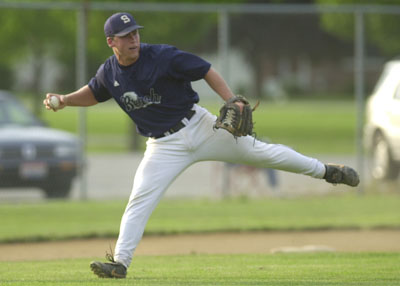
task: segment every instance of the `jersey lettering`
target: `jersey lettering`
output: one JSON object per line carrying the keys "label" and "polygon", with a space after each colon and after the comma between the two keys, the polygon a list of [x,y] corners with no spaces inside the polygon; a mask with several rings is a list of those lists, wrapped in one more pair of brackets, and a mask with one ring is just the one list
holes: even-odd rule
{"label": "jersey lettering", "polygon": [[138,109],[144,108],[152,104],[160,104],[161,102],[161,96],[155,93],[154,89],[152,87],[150,90],[150,94],[142,97],[139,97],[136,93],[132,91],[126,92],[120,97],[121,102],[123,103],[127,112],[129,112],[133,110]]}

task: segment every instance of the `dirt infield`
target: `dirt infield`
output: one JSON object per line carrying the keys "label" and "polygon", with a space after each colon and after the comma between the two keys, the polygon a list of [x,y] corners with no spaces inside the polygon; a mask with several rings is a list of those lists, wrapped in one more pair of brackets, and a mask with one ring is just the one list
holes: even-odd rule
{"label": "dirt infield", "polygon": [[[199,253],[200,254],[229,254],[252,253],[271,253],[291,251],[303,252],[308,251],[371,252],[400,252],[400,230],[367,230],[365,231],[332,231],[310,232],[267,232],[245,233],[228,233],[160,236],[145,236],[136,251],[136,255],[166,255]],[[80,240],[34,243],[0,244],[0,261],[43,260],[74,258],[87,258],[102,257],[109,248],[109,244],[113,247],[115,243],[115,239],[93,239],[89,240]]]}

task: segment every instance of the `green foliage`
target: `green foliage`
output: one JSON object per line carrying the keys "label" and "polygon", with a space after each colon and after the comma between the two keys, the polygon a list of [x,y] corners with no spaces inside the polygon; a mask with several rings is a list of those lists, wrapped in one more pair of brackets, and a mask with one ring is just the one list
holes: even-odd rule
{"label": "green foliage", "polygon": [[21,60],[28,60],[28,56],[32,56],[34,61],[39,61],[42,65],[44,60],[52,56],[63,59],[61,62],[71,61],[71,57],[74,57],[75,40],[74,13],[67,11],[49,10],[6,9],[8,10],[1,10],[0,25],[0,31],[5,40],[1,41],[0,46],[0,51],[2,55],[2,62],[6,62],[11,64]]}
{"label": "green foliage", "polygon": [[[365,33],[367,42],[379,48],[386,56],[391,57],[398,55],[398,52],[400,48],[400,41],[396,35],[400,27],[400,19],[398,15],[376,14],[369,13],[365,15]],[[349,41],[353,41],[354,35],[354,14],[349,14],[327,13],[322,15],[321,19],[322,27],[327,31],[333,34]],[[400,5],[400,0],[382,0],[377,3],[376,1],[362,0],[356,0],[351,2],[351,4]],[[344,5],[349,4],[347,0],[316,0],[316,3],[321,4],[331,4]]]}
{"label": "green foliage", "polygon": [[3,286],[11,286],[28,285],[32,286],[41,285],[77,286],[86,285],[225,285],[270,285],[291,286],[330,285],[334,286],[359,285],[377,286],[382,285],[400,285],[399,272],[398,268],[399,254],[395,253],[324,253],[316,254],[254,255],[198,255],[172,256],[139,256],[135,258],[126,278],[121,280],[109,279],[100,279],[94,276],[89,269],[89,259],[75,259],[47,261],[0,262],[0,274]]}
{"label": "green foliage", "polygon": [[[371,35],[369,39],[367,38],[370,42],[374,43],[382,50],[384,54],[391,57],[399,55],[400,45],[400,41],[395,35],[400,28],[400,22],[399,15],[369,15],[366,17],[367,27],[367,32]],[[396,4],[400,5],[400,1]]]}
{"label": "green foliage", "polygon": [[[37,62],[36,66],[38,70],[34,73],[37,78],[31,81],[35,83],[39,82],[44,71],[39,69],[47,59],[51,58],[63,65],[65,75],[59,83],[58,92],[65,90],[71,91],[75,86],[75,68],[77,21],[77,14],[75,10],[1,9],[0,14],[0,31],[4,39],[0,44],[0,52],[2,65],[8,66],[10,72],[13,65],[22,60],[28,60],[29,56],[33,61]],[[217,21],[216,14],[192,13],[180,13],[142,12],[136,11],[133,3],[131,12],[140,24],[145,26],[142,38],[143,42],[156,43],[164,43],[176,45],[183,49],[194,51],[200,47],[207,49],[209,45],[215,49],[216,38],[206,37],[211,32],[216,29]],[[87,48],[88,64],[88,71],[87,78],[93,76],[97,69],[104,60],[112,54],[111,49],[107,46],[103,29],[105,20],[114,12],[119,12],[119,8],[114,11],[101,11],[91,10],[88,14],[88,28],[87,32],[88,38]],[[168,1],[162,3],[185,3],[189,2],[194,3],[204,2],[215,3],[239,3],[243,0],[229,1],[225,0],[215,1]],[[140,2],[140,1],[121,0],[117,2],[125,3]],[[44,2],[40,0],[31,0],[26,2]],[[69,2],[81,2],[81,0],[73,0]],[[33,91],[38,92],[37,87],[33,87]],[[160,2],[155,0],[145,2]],[[204,42],[205,38],[211,40]],[[98,2],[110,2],[104,0]]]}
{"label": "green foliage", "polygon": [[[221,231],[299,230],[343,229],[400,228],[400,198],[397,194],[375,195],[371,194],[360,196],[353,194],[308,198],[286,199],[231,200],[213,201],[204,200],[200,201],[192,200],[163,200],[152,215],[146,228],[145,234],[199,233]],[[114,237],[118,235],[120,221],[126,202],[118,201],[98,201],[78,202],[57,201],[48,203],[34,204],[0,204],[0,216],[2,220],[2,230],[0,234],[0,241],[23,241],[91,237]]]}

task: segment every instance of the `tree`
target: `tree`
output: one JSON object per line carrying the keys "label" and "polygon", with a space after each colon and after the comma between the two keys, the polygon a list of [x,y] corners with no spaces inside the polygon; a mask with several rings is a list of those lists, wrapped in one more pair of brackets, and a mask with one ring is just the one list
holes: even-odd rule
{"label": "tree", "polygon": [[3,67],[11,72],[13,66],[17,63],[25,63],[21,66],[26,67],[29,60],[31,61],[33,69],[32,78],[28,87],[34,96],[34,110],[37,115],[42,110],[41,105],[42,92],[40,84],[43,76],[47,71],[44,70],[44,63],[49,57],[69,59],[73,53],[74,48],[67,44],[74,35],[64,28],[71,25],[69,22],[68,12],[37,10],[11,9],[8,10],[1,10],[2,14],[0,18],[0,32],[4,40],[1,41],[0,46],[1,62],[3,63]]}
{"label": "tree", "polygon": [[[382,53],[388,57],[392,57],[399,54],[400,46],[400,40],[397,36],[400,26],[400,19],[399,15],[373,14],[368,13],[365,18],[365,33],[367,42],[379,48]],[[322,27],[328,32],[345,40],[351,41],[354,37],[354,15],[350,14],[330,14],[326,13],[322,15],[321,20]],[[316,3],[321,4],[348,4],[348,1],[344,0],[316,0]],[[384,5],[400,5],[400,0],[382,0],[375,4]],[[372,4],[367,0],[354,0],[351,4]]]}
{"label": "tree", "polygon": [[[319,22],[319,15],[315,14],[291,14],[287,15],[277,14],[238,14],[231,18],[231,26],[232,32],[231,36],[233,45],[243,51],[254,70],[255,77],[253,86],[255,97],[263,97],[263,91],[262,91],[264,80],[277,72],[279,60],[285,58],[294,65],[300,57],[306,57],[311,59],[314,63],[320,61],[329,60],[333,61],[341,56],[351,53],[352,51],[347,44],[324,31],[320,29]],[[309,0],[309,5],[314,1]]]}

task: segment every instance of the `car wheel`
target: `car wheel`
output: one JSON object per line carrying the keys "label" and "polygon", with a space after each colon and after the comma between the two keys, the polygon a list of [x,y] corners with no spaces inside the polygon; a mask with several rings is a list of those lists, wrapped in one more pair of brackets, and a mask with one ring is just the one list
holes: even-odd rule
{"label": "car wheel", "polygon": [[49,184],[43,187],[43,189],[47,198],[65,198],[69,196],[71,190],[72,184],[72,180],[63,180],[61,181],[56,181]]}
{"label": "car wheel", "polygon": [[377,134],[374,141],[372,159],[372,167],[371,172],[374,179],[381,180],[393,180],[397,178],[399,174],[399,165],[393,161],[391,154],[390,147],[385,137],[381,134]]}

